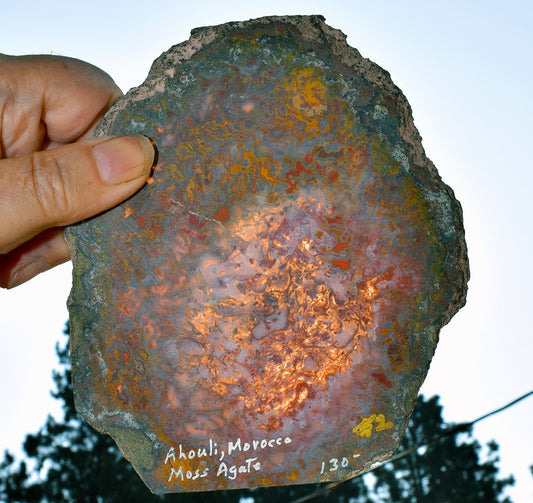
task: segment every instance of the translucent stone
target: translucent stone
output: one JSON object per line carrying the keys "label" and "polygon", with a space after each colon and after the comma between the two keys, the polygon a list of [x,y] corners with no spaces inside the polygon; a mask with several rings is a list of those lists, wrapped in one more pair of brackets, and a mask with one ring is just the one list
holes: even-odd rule
{"label": "translucent stone", "polygon": [[111,435],[153,493],[179,492],[330,481],[353,475],[388,457],[398,446],[436,346],[440,329],[465,302],[468,267],[460,205],[425,155],[406,100],[387,73],[346,44],[344,34],[327,26],[321,16],[274,17],[193,30],[190,40],[172,48],[156,60],[144,85],[132,90],[108,111],[97,134],[141,133],[152,137],[159,149],[159,159],[150,184],[117,208],[67,230],[75,268],[70,302],[73,381],[77,411],[99,431]]}

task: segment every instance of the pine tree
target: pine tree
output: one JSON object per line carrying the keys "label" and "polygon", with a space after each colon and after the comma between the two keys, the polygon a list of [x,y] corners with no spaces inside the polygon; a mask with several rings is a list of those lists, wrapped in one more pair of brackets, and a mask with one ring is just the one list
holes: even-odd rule
{"label": "pine tree", "polygon": [[480,459],[481,445],[472,438],[472,427],[461,428],[459,432],[452,435],[444,434],[454,426],[444,423],[442,416],[442,407],[437,396],[425,400],[423,396],[419,396],[415,410],[411,418],[402,443],[402,449],[407,450],[442,436],[442,440],[436,444],[426,448],[422,448],[405,457],[374,471],[375,483],[374,488],[384,501],[398,503],[511,503],[509,498],[502,499],[504,489],[515,482],[512,476],[498,480],[498,445],[493,440],[487,444],[488,452],[485,462]]}

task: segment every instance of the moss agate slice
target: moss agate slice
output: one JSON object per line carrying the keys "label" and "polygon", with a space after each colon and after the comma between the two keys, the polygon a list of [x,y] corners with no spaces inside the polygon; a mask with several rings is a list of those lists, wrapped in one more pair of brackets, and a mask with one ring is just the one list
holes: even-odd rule
{"label": "moss agate slice", "polygon": [[66,230],[73,258],[73,286],[69,301],[73,384],[77,411],[99,431],[111,435],[147,485],[155,493],[199,491],[330,481],[351,476],[388,457],[398,447],[437,344],[439,331],[465,302],[468,268],[461,207],[424,152],[407,101],[386,72],[347,45],[343,33],[326,25],[321,16],[269,17],[194,30],[189,40],[173,47],[156,60],[144,84],[132,90],[108,111],[98,129],[100,136],[138,132],[153,137],[160,151],[152,182],[121,206]]}

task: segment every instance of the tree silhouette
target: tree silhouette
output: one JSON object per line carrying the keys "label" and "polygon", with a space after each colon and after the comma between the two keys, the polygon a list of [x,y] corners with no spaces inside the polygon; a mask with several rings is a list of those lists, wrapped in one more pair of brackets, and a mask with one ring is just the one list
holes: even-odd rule
{"label": "tree silhouette", "polygon": [[[439,403],[439,397],[435,396],[427,400],[420,395],[417,400],[417,405],[410,420],[402,444],[402,449],[407,450],[442,436],[439,442],[426,448],[422,448],[392,463],[388,463],[374,472],[375,481],[374,489],[385,501],[407,503],[480,503],[510,503],[510,499],[503,496],[504,488],[515,483],[512,476],[498,480],[498,445],[493,440],[487,444],[488,452],[485,462],[480,459],[481,445],[472,438],[472,426],[455,429],[452,425],[444,423],[442,416],[442,407]],[[453,428],[454,434],[445,434]]]}
{"label": "tree silhouette", "polygon": [[[95,431],[79,417],[74,408],[72,390],[68,342],[63,347],[55,346],[62,369],[53,372],[56,390],[51,394],[63,404],[63,418],[59,422],[49,415],[44,426],[35,434],[28,434],[23,445],[27,460],[18,461],[7,451],[0,465],[0,501],[7,503],[72,503],[157,502],[175,501],[183,503],[235,503],[244,502],[265,503],[273,501],[288,502],[314,492],[321,484],[200,493],[192,493],[158,496],[151,494],[118,449],[112,439]],[[449,435],[436,445],[392,463],[387,464],[373,472],[373,490],[369,488],[362,478],[355,478],[314,499],[316,503],[509,503],[509,498],[501,499],[504,488],[513,483],[513,478],[498,479],[497,455],[498,447],[494,441],[488,444],[489,456],[481,463],[479,455],[481,447],[469,430],[459,434]],[[436,396],[427,400],[420,396],[401,447],[407,449],[440,435],[450,426],[443,422],[442,409]],[[69,334],[68,323],[64,334]]]}

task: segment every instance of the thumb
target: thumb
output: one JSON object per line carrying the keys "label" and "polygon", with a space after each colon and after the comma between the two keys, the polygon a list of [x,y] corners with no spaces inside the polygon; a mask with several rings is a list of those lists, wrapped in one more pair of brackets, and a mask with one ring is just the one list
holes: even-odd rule
{"label": "thumb", "polygon": [[149,175],[154,159],[154,149],[149,139],[139,134],[119,137],[92,138],[46,151],[35,152],[29,155],[0,161],[0,254],[7,253],[46,229],[65,226],[89,217],[114,206],[140,189]]}

